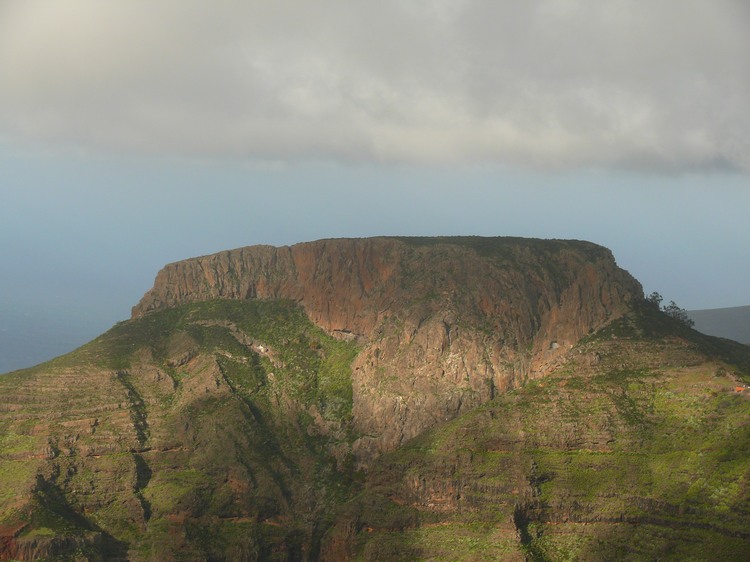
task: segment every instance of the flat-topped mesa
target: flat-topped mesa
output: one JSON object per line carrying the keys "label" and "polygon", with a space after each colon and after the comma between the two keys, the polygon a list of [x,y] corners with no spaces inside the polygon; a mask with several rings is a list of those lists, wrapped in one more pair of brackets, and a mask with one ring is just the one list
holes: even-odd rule
{"label": "flat-topped mesa", "polygon": [[299,302],[313,322],[329,331],[347,331],[360,335],[369,336],[383,319],[414,305],[416,301],[431,301],[430,309],[438,309],[450,304],[466,304],[473,315],[500,320],[506,319],[522,328],[524,337],[543,327],[539,322],[547,316],[554,323],[573,321],[583,334],[618,312],[634,297],[642,297],[642,288],[628,273],[618,268],[609,250],[587,242],[509,238],[447,237],[443,238],[383,238],[323,240],[281,247],[251,246],[169,264],[160,271],[153,287],[132,310],[133,318],[140,317],[149,312],[190,302],[219,298],[240,299],[289,299]]}
{"label": "flat-topped mesa", "polygon": [[[668,550],[689,558],[700,541],[699,558],[744,559],[748,544],[748,461],[750,401],[744,388],[750,368],[750,348],[701,334],[644,303],[641,286],[616,264],[609,250],[586,242],[469,237],[329,240],[279,248],[264,246],[236,250],[168,265],[134,312],[135,319],[119,324],[79,349],[44,364],[0,376],[0,560],[54,558],[100,560],[228,559],[319,560],[490,557],[522,558],[532,550],[550,558],[605,559],[611,551],[649,560]],[[673,459],[701,457],[674,478]]]}
{"label": "flat-topped mesa", "polygon": [[158,275],[154,286],[132,311],[135,318],[151,311],[195,301],[214,299],[290,299],[300,303],[311,321],[330,333],[357,334],[363,346],[352,367],[354,425],[361,436],[353,450],[362,464],[432,426],[491,399],[498,392],[513,388],[527,379],[541,376],[554,367],[580,338],[625,312],[631,302],[644,299],[640,284],[616,264],[609,250],[587,242],[509,238],[450,237],[442,238],[385,238],[324,240],[285,247],[254,246],[169,264]]}

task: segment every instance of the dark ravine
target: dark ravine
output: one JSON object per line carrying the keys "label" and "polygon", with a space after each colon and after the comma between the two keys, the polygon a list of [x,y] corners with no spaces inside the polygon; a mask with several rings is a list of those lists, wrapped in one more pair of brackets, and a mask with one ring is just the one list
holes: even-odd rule
{"label": "dark ravine", "polygon": [[287,247],[248,247],[167,265],[127,320],[73,353],[36,367],[0,377],[0,560],[436,560],[681,559],[740,559],[750,548],[750,402],[746,395],[750,349],[700,334],[648,307],[638,282],[617,266],[609,250],[587,242],[506,238],[453,237],[326,240]]}

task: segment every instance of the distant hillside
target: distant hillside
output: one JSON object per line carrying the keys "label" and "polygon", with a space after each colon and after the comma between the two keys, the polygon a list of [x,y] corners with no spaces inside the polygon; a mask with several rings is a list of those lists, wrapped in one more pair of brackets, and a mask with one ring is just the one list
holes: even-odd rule
{"label": "distant hillside", "polygon": [[688,311],[689,317],[695,321],[695,327],[698,331],[710,335],[728,338],[737,341],[741,343],[750,344],[750,305],[746,306]]}

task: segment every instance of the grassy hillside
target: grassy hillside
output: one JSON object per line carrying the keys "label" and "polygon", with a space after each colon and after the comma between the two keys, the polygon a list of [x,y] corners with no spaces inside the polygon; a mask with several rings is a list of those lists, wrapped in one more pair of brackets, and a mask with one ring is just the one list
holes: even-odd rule
{"label": "grassy hillside", "polygon": [[353,470],[352,364],[360,349],[355,341],[334,339],[312,324],[295,302],[218,300],[179,306],[122,323],[76,351],[46,364],[0,377],[0,559],[49,560],[484,560],[743,559],[750,550],[750,394],[750,348],[700,334],[648,306],[637,308],[579,342],[555,371],[434,428],[374,462],[366,475]]}
{"label": "grassy hillside", "polygon": [[343,508],[337,524],[326,537],[326,559],[391,560],[653,560],[742,560],[750,550],[750,401],[747,390],[738,391],[748,380],[748,371],[725,362],[720,356],[740,358],[743,349],[725,349],[722,342],[692,332],[655,311],[645,309],[622,319],[577,345],[567,363],[550,376],[502,396],[412,441],[396,452],[382,457],[370,472],[363,492]]}
{"label": "grassy hillside", "polygon": [[295,304],[281,301],[214,301],[175,308],[119,324],[86,346],[57,360],[0,378],[0,475],[3,485],[0,491],[0,553],[27,552],[27,559],[80,554],[91,559],[127,557],[139,560],[201,559],[283,559],[314,555],[332,507],[347,497],[351,479],[350,465],[351,381],[349,366],[357,351],[356,343],[334,340],[311,324]]}

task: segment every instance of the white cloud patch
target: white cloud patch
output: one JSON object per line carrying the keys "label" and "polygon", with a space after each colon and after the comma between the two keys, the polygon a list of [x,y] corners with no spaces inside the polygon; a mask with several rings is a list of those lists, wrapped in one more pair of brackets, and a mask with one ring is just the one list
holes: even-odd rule
{"label": "white cloud patch", "polygon": [[7,137],[113,150],[276,160],[319,159],[389,162],[488,162],[544,168],[600,166],[666,169],[726,168],[750,171],[750,64],[750,6],[743,0],[663,0],[645,3],[635,0],[538,0],[526,2],[466,0],[300,1],[166,0],[6,0],[0,4],[0,134]]}

